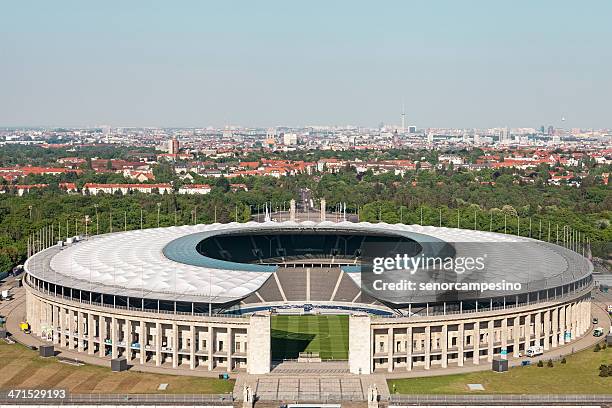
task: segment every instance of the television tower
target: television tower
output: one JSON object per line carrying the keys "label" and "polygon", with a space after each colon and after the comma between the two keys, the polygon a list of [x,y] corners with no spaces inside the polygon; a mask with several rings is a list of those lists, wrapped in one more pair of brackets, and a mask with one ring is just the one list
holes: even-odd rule
{"label": "television tower", "polygon": [[401,122],[401,131],[404,132],[405,130],[405,108],[404,103],[402,103],[402,107]]}

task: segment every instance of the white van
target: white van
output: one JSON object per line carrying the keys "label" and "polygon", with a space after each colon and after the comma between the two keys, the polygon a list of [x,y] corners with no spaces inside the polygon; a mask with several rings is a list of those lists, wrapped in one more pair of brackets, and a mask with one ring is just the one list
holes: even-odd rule
{"label": "white van", "polygon": [[529,357],[534,357],[540,355],[542,355],[544,351],[542,346],[530,346],[526,351],[526,356]]}

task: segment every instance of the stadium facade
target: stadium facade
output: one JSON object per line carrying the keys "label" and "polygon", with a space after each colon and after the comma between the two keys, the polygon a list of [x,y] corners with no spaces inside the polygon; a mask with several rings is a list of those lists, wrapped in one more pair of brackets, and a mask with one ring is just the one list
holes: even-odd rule
{"label": "stadium facade", "polygon": [[[197,370],[245,370],[252,374],[265,374],[271,370],[271,315],[275,313],[349,313],[349,370],[356,374],[451,367],[491,362],[494,357],[520,356],[531,345],[541,345],[546,351],[576,340],[590,328],[591,313],[592,264],[576,248],[568,248],[523,237],[459,229],[378,223],[269,221],[160,228],[122,232],[84,238],[74,237],[42,248],[25,263],[26,310],[33,334],[62,348],[110,359],[126,357],[130,363]],[[521,291],[493,290],[464,293],[420,293],[408,298],[381,297],[365,289],[358,263],[365,243],[382,243],[411,244],[416,253],[425,252],[430,242],[445,243],[456,258],[474,253],[488,242],[493,253],[487,269],[461,277],[466,282],[509,280],[521,284]]]}

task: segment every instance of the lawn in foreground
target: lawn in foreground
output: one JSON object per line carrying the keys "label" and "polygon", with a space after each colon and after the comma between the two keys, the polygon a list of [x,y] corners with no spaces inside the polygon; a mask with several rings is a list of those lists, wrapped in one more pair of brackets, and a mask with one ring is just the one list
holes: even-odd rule
{"label": "lawn in foreground", "polygon": [[278,315],[272,317],[271,325],[272,333],[272,357],[276,360],[297,358],[300,352],[319,352],[322,359],[334,359],[343,360],[348,359],[348,315]]}
{"label": "lawn in foreground", "polygon": [[393,384],[397,393],[406,394],[478,394],[478,392],[469,392],[466,384],[482,383],[486,391],[479,393],[497,394],[612,394],[612,377],[599,377],[599,365],[604,364],[612,364],[612,347],[599,352],[594,352],[592,348],[567,357],[567,363],[554,362],[554,367],[537,367],[535,358],[532,366],[511,368],[507,373],[496,373],[489,371],[455,375],[388,380],[389,391],[393,392]]}
{"label": "lawn in foreground", "polygon": [[[219,394],[232,392],[234,384],[234,380],[221,380],[213,378],[181,376],[134,372],[113,372],[108,368],[90,365],[74,366],[58,362],[57,358],[40,358],[37,353],[18,344],[9,345],[0,340],[0,390],[4,390],[16,388],[50,388],[65,389],[72,393],[123,393],[127,394],[144,393],[205,394]],[[157,391],[158,386],[162,383],[169,384],[167,391]]]}

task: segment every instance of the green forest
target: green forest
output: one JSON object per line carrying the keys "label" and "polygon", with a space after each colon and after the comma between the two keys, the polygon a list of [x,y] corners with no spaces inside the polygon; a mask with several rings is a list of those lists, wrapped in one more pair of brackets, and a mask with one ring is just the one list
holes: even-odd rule
{"label": "green forest", "polygon": [[[338,203],[347,203],[347,212],[359,215],[360,221],[431,225],[496,231],[527,236],[555,241],[557,229],[567,225],[579,231],[600,248],[597,254],[606,256],[612,236],[611,218],[612,196],[607,186],[585,183],[582,187],[548,186],[541,182],[521,184],[506,174],[425,172],[395,176],[391,174],[375,175],[368,173],[360,175],[348,170],[335,174],[325,174],[319,177],[301,175],[277,179],[272,177],[249,177],[232,179],[232,183],[245,183],[249,191],[231,192],[228,179],[201,179],[213,186],[212,193],[201,196],[188,196],[175,194],[147,195],[141,193],[91,196],[65,193],[54,187],[61,178],[45,177],[45,181],[51,182],[51,189],[31,192],[21,197],[6,193],[0,197],[0,271],[5,271],[24,261],[27,253],[27,236],[42,227],[53,224],[56,232],[60,231],[62,236],[86,233],[92,234],[151,227],[215,222],[248,221],[253,213],[262,210],[265,203],[271,203],[273,208],[287,208],[291,199],[299,200],[301,189],[309,189],[314,202],[325,197],[329,211],[333,211]],[[479,183],[476,178],[495,177],[495,185]]]}

